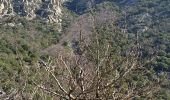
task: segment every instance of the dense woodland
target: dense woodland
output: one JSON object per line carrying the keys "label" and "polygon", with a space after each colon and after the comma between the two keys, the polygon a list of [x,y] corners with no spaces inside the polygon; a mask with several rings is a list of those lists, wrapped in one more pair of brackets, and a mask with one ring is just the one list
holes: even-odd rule
{"label": "dense woodland", "polygon": [[58,31],[58,26],[54,22],[53,24],[49,23],[48,24],[39,18],[29,21],[21,17],[11,17],[0,20],[0,100],[80,100],[84,100],[88,99],[99,100],[170,100],[170,36],[170,0],[102,0],[90,2],[86,2],[89,0],[74,0],[71,2],[63,4],[62,31]]}

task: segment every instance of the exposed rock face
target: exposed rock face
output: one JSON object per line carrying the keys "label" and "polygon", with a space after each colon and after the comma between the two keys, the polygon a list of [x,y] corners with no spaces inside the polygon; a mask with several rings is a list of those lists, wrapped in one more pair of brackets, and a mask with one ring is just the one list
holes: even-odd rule
{"label": "exposed rock face", "polygon": [[28,19],[29,20],[36,18],[38,16],[42,18],[48,20],[46,21],[60,23],[61,21],[61,19],[60,18],[62,13],[61,6],[62,1],[58,0],[0,0],[0,18],[6,17],[9,16],[13,16],[17,15],[22,16]]}

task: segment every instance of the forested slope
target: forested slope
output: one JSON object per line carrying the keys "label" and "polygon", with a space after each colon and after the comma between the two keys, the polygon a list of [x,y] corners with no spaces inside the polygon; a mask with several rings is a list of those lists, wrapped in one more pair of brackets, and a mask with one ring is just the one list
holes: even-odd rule
{"label": "forested slope", "polygon": [[51,100],[98,99],[106,100],[110,99],[117,100],[125,100],[129,99],[138,100],[148,99],[155,100],[170,100],[169,90],[170,88],[170,83],[167,75],[170,71],[170,1],[168,0],[72,0],[74,1],[68,0],[69,1],[63,4],[62,31],[58,31],[58,25],[54,23],[47,23],[40,19],[36,18],[33,20],[29,21],[19,16],[6,18],[0,21],[0,99],[29,100]]}

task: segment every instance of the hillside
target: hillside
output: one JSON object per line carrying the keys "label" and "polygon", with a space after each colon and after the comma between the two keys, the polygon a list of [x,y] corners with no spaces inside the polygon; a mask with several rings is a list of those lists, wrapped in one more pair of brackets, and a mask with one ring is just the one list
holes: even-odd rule
{"label": "hillside", "polygon": [[170,100],[170,82],[168,74],[170,73],[170,1],[168,0],[63,0],[59,1],[51,0],[36,0],[15,1],[10,0],[6,1],[2,0],[0,3],[0,99],[5,100],[84,100],[88,99],[101,100]]}

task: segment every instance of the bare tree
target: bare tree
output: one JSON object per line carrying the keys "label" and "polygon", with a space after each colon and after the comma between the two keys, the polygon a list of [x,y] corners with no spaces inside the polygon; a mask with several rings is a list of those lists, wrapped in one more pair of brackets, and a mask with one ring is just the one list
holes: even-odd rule
{"label": "bare tree", "polygon": [[[94,22],[93,27],[93,33],[88,43],[81,37],[81,39],[77,40],[78,44],[77,43],[78,48],[82,53],[80,54],[76,54],[73,52],[68,53],[64,52],[58,52],[56,57],[54,58],[49,57],[49,59],[45,61],[43,60],[40,61],[39,70],[45,70],[46,73],[42,73],[39,71],[39,76],[43,77],[40,82],[33,81],[36,87],[42,90],[53,97],[59,99],[63,98],[68,100],[83,99],[99,99],[104,100],[111,99],[116,100],[127,99],[131,99],[137,97],[144,97],[149,99],[153,99],[153,94],[159,90],[161,81],[158,76],[152,73],[152,70],[146,68],[145,65],[150,62],[150,58],[145,62],[142,61],[140,48],[142,48],[138,42],[138,36],[136,36],[136,41],[128,44],[127,37],[119,31],[113,27],[110,31],[109,28],[110,24],[99,28],[95,26],[95,18],[92,16]],[[125,40],[127,42],[121,42]],[[105,31],[108,29],[109,31]]]}

